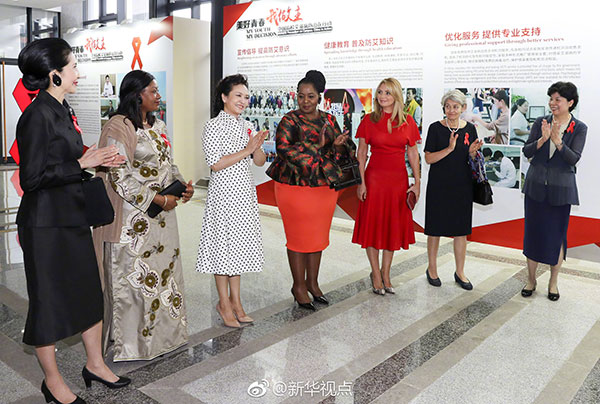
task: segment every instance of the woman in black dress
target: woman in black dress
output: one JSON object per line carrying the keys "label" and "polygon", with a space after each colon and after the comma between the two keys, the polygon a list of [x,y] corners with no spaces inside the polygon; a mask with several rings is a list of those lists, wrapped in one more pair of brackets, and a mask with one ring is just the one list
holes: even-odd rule
{"label": "woman in black dress", "polygon": [[55,354],[55,342],[81,332],[88,359],[81,373],[88,386],[95,379],[112,388],[126,386],[131,380],[117,377],[104,363],[101,350],[103,300],[97,264],[89,226],[86,219],[82,186],[82,170],[98,166],[117,166],[125,161],[114,146],[98,149],[93,146],[84,153],[82,138],[72,111],[64,99],[66,93],[75,93],[79,76],[76,60],[68,43],[58,37],[31,42],[19,53],[18,64],[23,76],[23,83],[30,91],[39,90],[37,97],[24,111],[18,122],[16,134],[20,157],[20,184],[24,192],[17,216],[18,234],[23,251],[29,301],[29,308],[23,338],[24,343],[35,346],[35,351],[45,376],[41,389],[47,402],[62,403],[86,403],[69,389],[58,370]]}
{"label": "woman in black dress", "polygon": [[460,115],[466,108],[466,96],[458,90],[452,90],[444,95],[441,102],[446,118],[433,123],[429,127],[424,151],[426,162],[431,165],[429,172],[426,197],[425,233],[428,237],[427,246],[429,264],[426,273],[429,283],[434,286],[442,286],[437,273],[437,255],[441,236],[453,237],[456,271],[454,275],[455,280],[463,289],[472,290],[472,285],[464,273],[464,267],[466,252],[466,236],[471,233],[473,194],[473,183],[471,171],[468,164],[469,155],[474,158],[483,142],[477,138],[476,128],[472,124],[460,119]]}

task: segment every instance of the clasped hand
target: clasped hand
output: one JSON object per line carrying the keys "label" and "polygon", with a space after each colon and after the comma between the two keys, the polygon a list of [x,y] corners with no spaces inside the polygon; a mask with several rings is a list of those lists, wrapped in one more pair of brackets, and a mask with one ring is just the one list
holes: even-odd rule
{"label": "clasped hand", "polygon": [[186,190],[183,192],[182,197],[182,202],[185,203],[187,202],[193,197],[194,191],[192,184],[192,183],[191,179],[186,185]]}

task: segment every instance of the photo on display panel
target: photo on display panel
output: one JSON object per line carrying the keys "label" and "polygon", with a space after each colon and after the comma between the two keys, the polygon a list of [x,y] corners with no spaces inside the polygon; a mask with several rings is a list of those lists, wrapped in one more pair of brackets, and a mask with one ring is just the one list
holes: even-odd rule
{"label": "photo on display panel", "polygon": [[490,145],[482,145],[481,151],[484,157],[486,174],[490,184],[494,187],[498,187],[519,189],[519,185],[521,177],[520,171],[521,163],[521,152],[522,148],[514,146]]}
{"label": "photo on display panel", "polygon": [[[419,132],[422,136],[423,96],[423,88],[415,88],[409,87],[407,88],[403,88],[404,104],[404,111],[414,119],[416,124],[419,129]],[[408,159],[408,154],[405,152],[405,162],[409,179],[410,178],[414,178],[414,175]],[[422,140],[416,144],[420,155],[422,154],[423,144]],[[419,161],[420,171],[422,170],[421,158]]]}
{"label": "photo on display panel", "polygon": [[106,123],[110,118],[111,115],[115,113],[118,107],[118,98],[114,97],[116,98],[110,99],[100,99],[100,114],[101,128],[103,128]]}
{"label": "photo on display panel", "polygon": [[323,98],[321,106],[322,110],[336,116],[339,125],[343,132],[347,130],[354,142],[359,145],[355,135],[360,122],[365,115],[372,112],[373,104],[373,89],[326,89],[323,94]]}
{"label": "photo on display panel", "polygon": [[106,98],[112,98],[116,97],[116,75],[113,73],[109,74],[100,74],[100,93],[101,97]]}
{"label": "photo on display panel", "polygon": [[281,119],[287,112],[297,109],[297,103],[295,87],[271,87],[249,88],[249,104],[242,114],[245,119],[253,124],[254,129],[257,131],[267,130],[268,134],[262,148],[265,153],[267,158],[266,162],[269,163],[273,161],[276,155],[276,146],[275,141],[277,128]]}
{"label": "photo on display panel", "polygon": [[[493,144],[509,144],[510,93],[510,88],[493,88],[456,88],[464,93],[467,99],[467,108],[461,116],[462,119],[472,123],[476,126],[478,137],[486,143]],[[451,90],[446,88],[445,92]]]}

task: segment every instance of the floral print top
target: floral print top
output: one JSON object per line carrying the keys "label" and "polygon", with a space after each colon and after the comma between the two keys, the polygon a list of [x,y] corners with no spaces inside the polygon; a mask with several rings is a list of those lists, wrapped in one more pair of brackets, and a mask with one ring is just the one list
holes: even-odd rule
{"label": "floral print top", "polygon": [[[291,185],[316,187],[321,186],[328,186],[341,178],[341,171],[337,163],[348,153],[354,153],[356,147],[350,138],[344,146],[346,150],[337,150],[333,144],[334,140],[342,134],[339,126],[334,116],[319,110],[319,117],[313,120],[309,119],[299,111],[289,111],[281,120],[278,126],[276,136],[276,144],[277,156],[266,172],[274,181]],[[319,140],[322,135],[325,141],[323,147],[319,147]]]}

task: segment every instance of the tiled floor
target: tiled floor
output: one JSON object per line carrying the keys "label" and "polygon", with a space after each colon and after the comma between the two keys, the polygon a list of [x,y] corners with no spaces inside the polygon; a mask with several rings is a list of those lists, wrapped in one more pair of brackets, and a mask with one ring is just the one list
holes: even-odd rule
{"label": "tiled floor", "polygon": [[[551,303],[544,295],[549,273],[546,266],[539,267],[538,290],[529,300],[520,296],[526,264],[520,251],[473,243],[469,243],[466,272],[476,287],[471,293],[457,287],[452,279],[454,264],[450,240],[444,240],[440,249],[439,272],[444,285],[440,288],[429,287],[424,276],[427,261],[424,235],[418,233],[416,246],[395,255],[392,272],[396,295],[377,296],[370,291],[368,262],[363,250],[350,243],[353,222],[339,218],[334,219],[330,246],[323,254],[320,282],[332,304],[310,313],[294,306],[289,290],[291,280],[284,245],[283,228],[276,208],[260,206],[266,261],[264,272],[242,276],[242,299],[256,323],[239,330],[226,329],[214,311],[217,295],[212,277],[194,271],[203,207],[203,190],[198,190],[195,200],[178,208],[190,344],[172,353],[149,362],[108,363],[119,373],[133,378],[132,386],[115,392],[96,385],[86,390],[79,373],[86,357],[78,336],[57,344],[60,368],[71,388],[91,403],[166,403],[171,404],[224,403],[600,403],[600,263],[579,258],[595,258],[594,248],[571,252],[559,281],[561,300]],[[21,256],[14,225],[15,208],[0,216],[0,368],[0,404],[44,403],[39,387],[42,375],[31,348],[23,345],[21,339],[27,307],[27,297]],[[9,170],[0,172],[0,209],[14,208],[20,201]]]}

